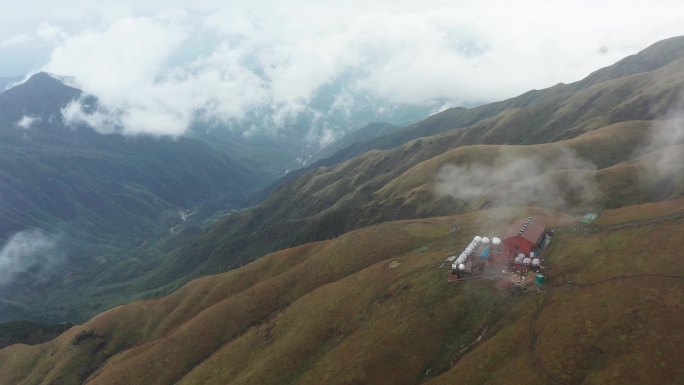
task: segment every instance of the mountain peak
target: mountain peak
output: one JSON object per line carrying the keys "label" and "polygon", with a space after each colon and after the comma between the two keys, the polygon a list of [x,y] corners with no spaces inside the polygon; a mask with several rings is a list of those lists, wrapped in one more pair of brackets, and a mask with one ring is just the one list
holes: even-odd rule
{"label": "mountain peak", "polygon": [[16,120],[22,116],[27,114],[39,116],[50,115],[57,113],[67,104],[80,96],[81,91],[65,84],[54,75],[44,72],[39,72],[29,77],[26,81],[0,93],[0,110],[6,111],[5,117]]}
{"label": "mountain peak", "polygon": [[63,89],[66,88],[73,90],[75,89],[65,84],[62,77],[58,75],[42,71],[34,74],[29,77],[23,82],[7,90],[8,91],[18,88],[24,88],[28,87],[33,88],[37,87],[43,89],[46,87]]}
{"label": "mountain peak", "polygon": [[23,83],[21,84],[41,84],[48,83],[53,82],[51,83],[57,82],[62,83],[56,77],[46,72],[42,71],[36,73],[32,75]]}

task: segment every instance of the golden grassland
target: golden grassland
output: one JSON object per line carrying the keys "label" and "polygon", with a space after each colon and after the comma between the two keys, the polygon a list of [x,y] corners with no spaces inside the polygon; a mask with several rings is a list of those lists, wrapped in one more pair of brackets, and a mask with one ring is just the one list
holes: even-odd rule
{"label": "golden grassland", "polygon": [[[595,384],[672,383],[684,377],[681,366],[676,364],[683,351],[684,334],[677,331],[678,315],[684,311],[682,279],[662,277],[684,275],[679,239],[684,221],[674,220],[618,230],[580,233],[559,232],[553,252],[547,261],[549,280],[543,293],[519,293],[503,287],[495,280],[477,279],[451,284],[445,280],[446,269],[436,269],[449,252],[458,251],[474,234],[501,234],[514,219],[529,214],[545,217],[552,226],[572,223],[571,217],[538,209],[477,211],[457,216],[384,223],[348,233],[337,238],[272,253],[237,270],[194,280],[167,297],[117,307],[45,344],[35,346],[15,345],[0,351],[0,384],[43,384],[351,384],[486,383],[514,384],[581,383]],[[608,224],[625,218],[625,211],[640,212],[643,217],[679,210],[681,203],[665,202],[604,212],[601,221]],[[486,329],[483,341],[464,354],[458,354]],[[449,231],[453,223],[460,227],[456,236]]]}
{"label": "golden grassland", "polygon": [[[450,370],[429,383],[434,384],[460,383],[543,384],[641,384],[645,383],[678,384],[684,379],[684,369],[680,363],[684,347],[684,334],[680,331],[681,317],[684,312],[684,261],[679,237],[684,229],[684,220],[680,219],[615,230],[582,233],[562,232],[558,234],[557,245],[548,261],[548,281],[544,293],[534,294],[517,303],[511,313],[518,316],[508,320],[502,331],[494,335]],[[631,211],[630,220],[640,220],[681,211],[681,202],[664,202],[608,211],[602,217],[603,223],[615,223]]]}

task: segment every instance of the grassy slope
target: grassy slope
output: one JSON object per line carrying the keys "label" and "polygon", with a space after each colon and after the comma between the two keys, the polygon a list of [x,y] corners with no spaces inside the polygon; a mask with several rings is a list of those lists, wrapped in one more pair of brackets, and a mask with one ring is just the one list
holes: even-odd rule
{"label": "grassy slope", "polygon": [[[534,154],[551,160],[565,148],[571,148],[582,158],[594,163],[599,171],[581,171],[595,177],[601,195],[592,209],[610,208],[676,197],[684,191],[684,185],[676,183],[664,193],[654,191],[647,186],[662,186],[662,180],[652,180],[647,183],[634,183],[650,160],[646,157],[636,159],[634,154],[647,143],[653,131],[652,122],[633,121],[615,124],[585,133],[575,138],[553,143],[519,146],[478,145],[449,147],[449,141],[442,136],[423,138],[410,145],[390,151],[375,151],[333,167],[320,169],[295,184],[297,193],[287,198],[277,196],[262,206],[244,214],[234,215],[196,238],[174,254],[173,267],[184,266],[184,270],[171,271],[162,266],[155,274],[182,276],[183,272],[192,271],[206,273],[218,269],[235,268],[246,257],[268,247],[283,247],[308,241],[333,237],[338,233],[384,221],[416,217],[431,217],[481,208],[485,198],[459,203],[449,198],[440,198],[433,194],[437,171],[446,164],[462,165],[489,163],[502,151]],[[549,170],[555,177],[563,178],[576,170]],[[317,213],[305,219],[296,216],[306,212]],[[247,235],[233,229],[253,229]],[[431,156],[437,147],[442,148],[436,156]],[[259,227],[252,227],[264,220],[264,224]],[[571,190],[567,199],[572,202]],[[256,241],[269,238],[270,242]]]}
{"label": "grassy slope", "polygon": [[[680,331],[680,317],[684,309],[684,263],[681,257],[680,243],[677,239],[684,228],[682,219],[612,231],[584,234],[562,233],[550,261],[548,293],[536,297],[532,296],[516,306],[520,318],[514,319],[501,331],[464,359],[454,368],[429,384],[450,384],[456,379],[465,383],[527,384],[532,383],[589,384],[627,384],[652,383],[675,384],[684,379],[684,369],[679,363],[684,344],[684,335]],[[670,214],[684,210],[684,200],[679,200],[614,210],[604,213],[600,225]],[[541,308],[537,321],[534,312]]]}
{"label": "grassy slope", "polygon": [[[373,202],[381,208],[377,211],[391,212],[399,209],[424,215],[433,215],[444,209],[444,201],[433,194],[439,170],[446,164],[466,165],[479,164],[490,165],[494,159],[502,153],[519,155],[532,154],[546,160],[552,160],[566,149],[571,149],[582,159],[589,161],[597,167],[596,171],[584,171],[594,175],[598,184],[600,196],[595,208],[611,208],[644,202],[653,199],[664,199],[673,197],[684,192],[684,188],[676,182],[670,196],[661,197],[651,186],[662,186],[662,181],[655,177],[647,183],[634,183],[638,176],[645,173],[645,167],[654,161],[653,155],[664,149],[654,149],[653,154],[640,157],[636,155],[653,134],[652,122],[634,121],[616,124],[598,129],[568,140],[545,144],[522,146],[508,146],[486,145],[459,147],[417,164],[384,186],[373,194]],[[574,172],[573,170],[554,170],[550,168],[545,172],[559,174]],[[479,201],[461,203],[471,209],[476,208]]]}
{"label": "grassy slope", "polygon": [[[533,98],[535,103],[516,105],[490,117],[484,117],[472,126],[414,140],[390,150],[375,150],[333,166],[322,167],[282,184],[259,206],[251,210],[225,218],[174,255],[176,265],[185,267],[180,272],[194,271],[198,274],[205,274],[236,267],[268,251],[322,239],[328,239],[350,230],[382,221],[448,214],[462,211],[466,206],[445,199],[435,203],[427,186],[389,192],[385,185],[400,185],[406,181],[402,176],[424,162],[436,162],[441,156],[461,147],[480,145],[549,143],[553,141],[572,138],[606,127],[612,127],[612,134],[623,134],[619,129],[628,128],[629,137],[620,140],[629,141],[638,137],[640,128],[645,128],[651,123],[629,123],[635,120],[645,120],[649,122],[663,115],[676,104],[683,81],[684,58],[655,69],[615,78],[607,75],[596,79],[603,81],[540,98]],[[624,160],[629,153],[620,151],[609,143],[612,138],[584,138],[597,143],[577,144],[578,152],[594,160],[600,168],[606,168]],[[623,185],[637,173],[634,167],[625,167],[620,171],[606,172],[604,184],[607,189],[621,191],[614,186]],[[628,201],[600,202],[608,207],[645,202],[664,198],[649,196],[645,191],[637,191]],[[448,117],[437,115],[426,120],[425,124],[447,125]],[[172,275],[188,279],[167,269],[154,273],[161,277]],[[600,149],[601,145],[609,146],[610,151],[605,152]],[[640,143],[628,142],[628,146],[634,147]],[[668,197],[676,196],[679,191],[673,191]]]}
{"label": "grassy slope", "polygon": [[[514,294],[490,280],[474,280],[452,286],[436,266],[455,245],[449,229],[455,222],[462,229],[456,243],[463,244],[476,232],[501,233],[510,221],[527,213],[511,210],[492,210],[448,217],[386,223],[355,231],[330,241],[314,243],[274,253],[234,271],[195,280],[168,297],[118,307],[72,329],[54,341],[34,347],[16,345],[0,351],[0,376],[9,384],[75,384],[88,377],[87,384],[284,384],[335,384],[372,383],[419,384],[428,376],[432,383],[499,383],[504,384],[591,383],[673,383],[684,374],[675,361],[681,356],[684,335],[674,332],[684,306],[681,279],[659,277],[654,274],[684,275],[684,263],[678,255],[683,219],[611,231],[582,233],[560,232],[548,265],[549,282],[546,294]],[[684,209],[684,200],[629,208],[643,218]],[[485,340],[451,366],[458,351],[469,345],[486,326]],[[604,211],[602,221],[611,224],[625,217],[625,210]],[[424,244],[429,250],[420,254],[414,250]],[[560,216],[553,221],[566,224],[569,218]],[[631,274],[637,276],[629,279],[610,279]],[[494,222],[496,216],[506,220]]]}
{"label": "grassy slope", "polygon": [[[208,358],[231,354],[231,345],[243,357],[261,352],[257,349],[251,353],[241,348],[272,326],[271,338],[278,339],[271,356],[275,362],[291,342],[302,341],[300,358],[309,360],[312,354],[324,355],[325,350],[314,353],[320,346],[320,338],[331,339],[329,348],[341,353],[346,349],[353,349],[353,339],[377,332],[375,327],[395,320],[398,314],[414,312],[419,320],[430,320],[414,311],[423,306],[429,314],[437,315],[436,309],[450,309],[438,329],[451,322],[462,322],[468,330],[480,328],[479,319],[457,319],[463,311],[457,304],[468,303],[468,308],[480,308],[444,282],[442,274],[434,268],[454,244],[449,230],[452,222],[462,226],[461,244],[475,232],[475,225],[480,222],[478,213],[458,217],[409,222],[397,222],[374,226],[347,234],[332,241],[314,243],[272,254],[237,270],[196,280],[170,296],[157,300],[138,302],[110,310],[82,326],[76,327],[50,343],[35,347],[17,345],[0,352],[0,377],[17,384],[48,383],[75,383],[80,375],[86,376],[111,355],[122,352],[108,359],[107,364],[93,375],[94,383],[171,383],[185,376],[202,376],[213,369],[209,363],[190,371]],[[424,340],[422,332],[413,336],[415,344],[430,342],[427,348],[436,359],[441,344],[437,339]],[[502,300],[484,286],[474,284],[485,300],[499,305]],[[93,335],[74,345],[76,336],[83,331],[93,331]],[[281,368],[280,372],[269,370],[274,380],[292,368]],[[428,253],[415,253],[415,249],[424,245],[431,247]],[[319,328],[313,337],[301,338],[312,330],[309,326]],[[511,220],[522,213],[509,211],[504,214]],[[387,266],[393,260],[404,262],[394,269]],[[416,318],[408,317],[404,321],[409,329]],[[311,318],[311,325],[294,325]],[[435,299],[423,304],[425,298],[437,295]],[[391,333],[391,340],[402,336]],[[30,371],[30,377],[20,381]]]}

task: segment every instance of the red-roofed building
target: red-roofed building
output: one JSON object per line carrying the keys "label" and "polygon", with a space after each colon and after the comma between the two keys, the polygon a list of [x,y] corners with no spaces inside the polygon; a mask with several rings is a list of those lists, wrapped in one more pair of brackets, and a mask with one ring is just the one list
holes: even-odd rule
{"label": "red-roofed building", "polygon": [[546,224],[532,217],[528,217],[519,220],[514,223],[503,238],[503,254],[504,260],[513,263],[516,256],[523,253],[527,258],[533,250],[540,248],[543,241],[546,229]]}

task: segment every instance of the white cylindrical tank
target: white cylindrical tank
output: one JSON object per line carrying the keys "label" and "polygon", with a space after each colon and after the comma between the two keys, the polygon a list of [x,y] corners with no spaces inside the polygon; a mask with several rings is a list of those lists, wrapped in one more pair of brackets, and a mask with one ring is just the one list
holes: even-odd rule
{"label": "white cylindrical tank", "polygon": [[461,271],[465,270],[465,264],[462,263],[458,265],[458,270],[462,270]]}
{"label": "white cylindrical tank", "polygon": [[482,243],[485,245],[489,244],[490,243],[490,239],[487,237],[483,237],[482,239]]}
{"label": "white cylindrical tank", "polygon": [[541,262],[540,259],[536,258],[535,258],[533,259],[532,260],[532,266],[536,267],[540,267],[541,266]]}
{"label": "white cylindrical tank", "polygon": [[493,237],[492,239],[492,243],[495,245],[500,245],[501,243],[501,239],[497,237]]}
{"label": "white cylindrical tank", "polygon": [[523,265],[530,265],[531,263],[531,258],[524,258],[523,261]]}
{"label": "white cylindrical tank", "polygon": [[518,255],[514,260],[515,264],[522,264],[524,257],[520,255]]}
{"label": "white cylindrical tank", "polygon": [[452,271],[454,271],[458,269],[458,263],[454,262],[456,263],[453,263],[451,267]]}
{"label": "white cylindrical tank", "polygon": [[480,236],[475,236],[473,239],[474,242],[479,243],[481,242],[483,238]]}

